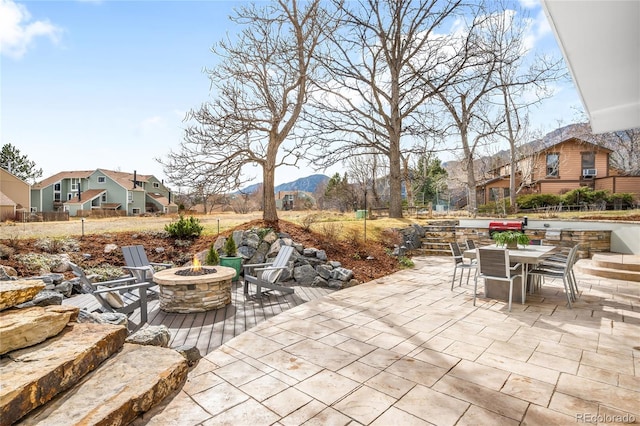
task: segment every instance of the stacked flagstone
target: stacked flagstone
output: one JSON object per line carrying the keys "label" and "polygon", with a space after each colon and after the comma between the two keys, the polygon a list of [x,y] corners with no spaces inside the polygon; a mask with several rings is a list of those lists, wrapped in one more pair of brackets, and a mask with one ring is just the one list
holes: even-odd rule
{"label": "stacked flagstone", "polygon": [[125,343],[129,332],[123,325],[87,323],[77,323],[79,308],[59,305],[21,308],[15,307],[32,299],[45,287],[41,280],[0,281],[0,424],[7,425],[19,421],[23,424],[34,424],[43,421],[53,424],[127,424],[182,386],[188,371],[187,360],[177,351],[164,347]]}

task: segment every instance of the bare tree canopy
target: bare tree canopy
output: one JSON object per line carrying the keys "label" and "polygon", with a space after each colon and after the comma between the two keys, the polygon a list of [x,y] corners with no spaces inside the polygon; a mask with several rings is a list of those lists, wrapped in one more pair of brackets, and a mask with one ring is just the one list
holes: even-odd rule
{"label": "bare tree canopy", "polygon": [[[467,65],[452,83],[438,93],[438,98],[449,117],[448,133],[459,138],[463,157],[462,163],[465,170],[469,211],[475,213],[477,207],[476,190],[476,161],[479,147],[483,144],[495,143],[499,137],[509,141],[512,160],[517,157],[516,144],[525,142],[527,135],[527,112],[530,107],[551,94],[547,89],[549,83],[562,77],[564,68],[560,59],[536,58],[528,67],[525,61],[528,51],[525,41],[525,31],[527,18],[520,9],[512,9],[502,2],[486,2],[461,30],[461,34],[467,34],[458,41],[467,59]],[[515,201],[515,188],[511,187],[511,194]]]}
{"label": "bare tree canopy", "polygon": [[277,221],[274,187],[275,169],[282,165],[296,165],[301,154],[285,147],[285,141],[295,135],[294,129],[310,90],[316,68],[314,57],[321,45],[323,34],[332,21],[320,6],[320,1],[279,0],[268,4],[252,4],[238,8],[230,19],[242,29],[239,33],[220,42],[211,49],[220,62],[215,67],[205,70],[211,82],[213,100],[189,112],[186,119],[189,124],[179,151],[170,153],[166,161],[159,160],[165,167],[165,171],[170,178],[183,182],[193,181],[202,182],[219,190],[238,188],[249,179],[242,173],[246,165],[260,166],[263,176],[264,203],[263,218],[267,221]]}
{"label": "bare tree canopy", "polygon": [[450,81],[464,64],[465,58],[450,50],[452,45],[442,33],[446,20],[456,14],[468,13],[469,9],[459,0],[363,0],[343,2],[333,0],[341,13],[339,29],[329,35],[332,51],[331,57],[323,58],[329,82],[323,88],[324,96],[315,98],[315,108],[307,118],[315,129],[320,129],[313,137],[321,153],[315,159],[315,165],[327,167],[351,155],[382,154],[388,158],[390,187],[390,217],[402,218],[402,193],[401,152],[408,147],[402,145],[403,137],[419,135],[424,130],[419,107]]}

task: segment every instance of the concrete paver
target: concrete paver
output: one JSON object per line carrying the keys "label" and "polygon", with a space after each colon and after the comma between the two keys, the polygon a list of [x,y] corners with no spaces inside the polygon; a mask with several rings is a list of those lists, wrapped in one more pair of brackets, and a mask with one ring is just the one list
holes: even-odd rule
{"label": "concrete paver", "polygon": [[297,306],[251,329],[209,354],[192,371],[182,392],[137,420],[136,424],[337,425],[473,425],[482,424],[513,425],[572,424],[598,419],[640,421],[640,313],[638,309],[640,285],[578,273],[580,296],[571,310],[567,307],[562,283],[548,280],[539,293],[529,296],[525,305],[515,302],[510,313],[505,302],[484,298],[480,282],[477,307],[472,304],[473,285],[449,288],[453,270],[450,258],[426,257],[414,259],[416,267]]}

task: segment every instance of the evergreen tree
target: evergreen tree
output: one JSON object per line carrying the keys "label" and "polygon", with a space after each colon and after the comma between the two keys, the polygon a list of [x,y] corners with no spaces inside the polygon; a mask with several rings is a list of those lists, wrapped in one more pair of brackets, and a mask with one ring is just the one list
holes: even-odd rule
{"label": "evergreen tree", "polygon": [[43,172],[42,169],[37,169],[34,161],[30,161],[26,155],[21,155],[20,150],[10,144],[5,144],[0,151],[0,167],[6,170],[15,176],[30,183],[35,183],[36,179],[42,176]]}

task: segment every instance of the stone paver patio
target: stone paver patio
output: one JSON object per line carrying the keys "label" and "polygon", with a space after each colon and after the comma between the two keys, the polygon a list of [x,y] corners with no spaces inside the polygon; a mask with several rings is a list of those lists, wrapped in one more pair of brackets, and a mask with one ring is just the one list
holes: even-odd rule
{"label": "stone paver patio", "polygon": [[453,268],[450,257],[417,257],[416,267],[294,307],[243,333],[207,355],[190,373],[187,383],[180,392],[137,420],[135,424],[216,425],[486,425],[544,425],[640,422],[640,284],[577,274],[581,296],[572,309],[567,308],[562,282],[546,282],[540,294],[528,296],[526,305],[514,301],[511,313],[504,302],[479,297],[475,308],[472,303],[472,284],[449,290]]}

